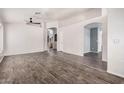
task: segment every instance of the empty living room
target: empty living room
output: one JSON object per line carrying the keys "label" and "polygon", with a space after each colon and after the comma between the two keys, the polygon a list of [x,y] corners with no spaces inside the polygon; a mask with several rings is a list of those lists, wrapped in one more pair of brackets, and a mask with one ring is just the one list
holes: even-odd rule
{"label": "empty living room", "polygon": [[124,53],[123,49],[124,45],[123,41],[124,37],[123,38],[124,31],[123,33],[124,27],[124,9],[122,8],[118,9],[114,8],[115,9],[105,8],[1,8],[0,11],[0,83],[5,84],[124,84],[124,70],[123,66],[124,56],[123,58]]}

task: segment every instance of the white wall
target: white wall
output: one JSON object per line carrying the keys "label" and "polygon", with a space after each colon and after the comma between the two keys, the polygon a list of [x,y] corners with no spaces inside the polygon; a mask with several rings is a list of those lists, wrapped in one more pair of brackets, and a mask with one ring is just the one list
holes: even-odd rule
{"label": "white wall", "polygon": [[108,9],[108,72],[124,77],[124,49],[123,51],[124,47],[124,9]]}
{"label": "white wall", "polygon": [[98,27],[98,52],[102,52],[102,31],[101,27]]}
{"label": "white wall", "polygon": [[98,23],[102,23],[103,25],[102,30],[103,28],[103,35],[104,35],[102,39],[103,41],[102,40],[103,44],[103,51],[102,56],[103,56],[102,60],[105,61],[107,61],[107,38],[106,40],[107,36],[107,30],[106,23],[105,19],[101,16],[100,17],[92,18],[88,20],[83,20],[85,21],[79,22],[74,24],[74,23],[70,25],[59,27],[59,30],[62,34],[63,41],[62,42],[62,48],[63,46],[62,50],[65,52],[78,55],[82,56],[83,54],[84,52],[85,54],[84,43],[84,35],[85,29],[84,27],[88,24],[96,22]]}
{"label": "white wall", "polygon": [[20,54],[27,53],[38,52],[43,51],[43,28],[38,27],[36,26],[32,26],[24,24],[16,23],[18,24],[11,23],[10,25],[9,23],[7,24],[8,23],[4,24],[5,28],[5,49],[4,54],[7,55],[11,55]]}
{"label": "white wall", "polygon": [[85,28],[84,35],[84,53],[86,53],[90,52],[90,30],[91,29]]}
{"label": "white wall", "polygon": [[82,56],[83,54],[83,29],[82,31],[83,28],[82,23],[78,23],[74,24],[64,27],[59,28],[60,32],[62,32],[63,39],[62,44],[63,42],[63,52],[64,52],[68,53]]}
{"label": "white wall", "polygon": [[2,55],[3,49],[3,26],[0,22],[0,55]]}
{"label": "white wall", "polygon": [[58,29],[58,22],[57,21],[53,21],[51,22],[47,22],[46,28],[47,27],[48,28],[57,27]]}
{"label": "white wall", "polygon": [[105,17],[102,17],[102,60],[107,62],[108,60],[107,56],[108,58],[108,38],[107,40],[108,36],[108,32],[107,25],[108,25],[107,20],[107,16],[103,16]]}

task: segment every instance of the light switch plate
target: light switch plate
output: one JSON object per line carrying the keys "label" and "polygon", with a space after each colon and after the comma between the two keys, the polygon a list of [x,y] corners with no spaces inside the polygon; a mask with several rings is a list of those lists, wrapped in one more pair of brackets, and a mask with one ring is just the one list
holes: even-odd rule
{"label": "light switch plate", "polygon": [[114,39],[113,42],[115,44],[119,44],[120,42],[120,40],[118,39]]}

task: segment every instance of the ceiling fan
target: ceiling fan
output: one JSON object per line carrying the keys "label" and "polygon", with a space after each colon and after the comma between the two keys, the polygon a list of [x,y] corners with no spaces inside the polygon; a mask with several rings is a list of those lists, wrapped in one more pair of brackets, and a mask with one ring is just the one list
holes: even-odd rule
{"label": "ceiling fan", "polygon": [[32,16],[31,19],[30,17],[28,21],[26,21],[28,25],[29,24],[42,24],[39,22],[34,22]]}
{"label": "ceiling fan", "polygon": [[42,27],[42,22],[44,19],[43,15],[44,16],[41,12],[35,12],[35,14],[31,17],[27,19],[29,20],[25,20],[26,24],[31,25],[36,25]]}
{"label": "ceiling fan", "polygon": [[41,22],[37,22],[33,21],[33,18],[31,17],[27,20],[25,20],[26,24],[29,25],[42,27],[42,23]]}

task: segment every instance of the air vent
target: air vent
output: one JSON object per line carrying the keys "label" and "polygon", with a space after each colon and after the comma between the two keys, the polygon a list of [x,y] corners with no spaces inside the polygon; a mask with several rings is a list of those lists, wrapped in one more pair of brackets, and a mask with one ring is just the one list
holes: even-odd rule
{"label": "air vent", "polygon": [[36,15],[42,14],[39,12],[35,12]]}

